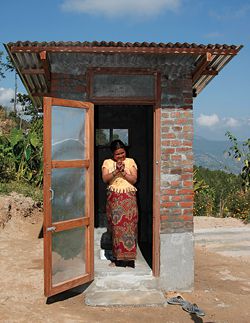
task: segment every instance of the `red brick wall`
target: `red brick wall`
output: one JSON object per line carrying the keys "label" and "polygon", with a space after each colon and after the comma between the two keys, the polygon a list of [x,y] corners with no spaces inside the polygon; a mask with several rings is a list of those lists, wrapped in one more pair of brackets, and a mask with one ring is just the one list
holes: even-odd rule
{"label": "red brick wall", "polygon": [[164,81],[162,91],[161,133],[161,192],[160,203],[161,233],[180,232],[188,232],[193,230],[193,153],[192,149],[193,133],[192,88],[192,83],[191,79],[184,80]]}

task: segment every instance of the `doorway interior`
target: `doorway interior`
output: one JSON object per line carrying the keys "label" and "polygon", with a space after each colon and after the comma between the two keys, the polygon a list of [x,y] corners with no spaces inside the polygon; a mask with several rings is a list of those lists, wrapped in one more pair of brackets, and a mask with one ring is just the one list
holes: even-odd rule
{"label": "doorway interior", "polygon": [[139,216],[138,229],[138,244],[143,255],[149,266],[152,268],[153,222],[153,106],[149,105],[95,105],[94,110],[95,146],[94,154],[95,162],[94,178],[95,196],[95,228],[106,227],[107,223],[106,216],[106,184],[102,183],[101,168],[104,159],[112,157],[109,146],[111,141],[115,139],[121,139],[128,147],[128,156],[134,159],[138,167],[138,180],[136,186],[138,190],[137,196]]}

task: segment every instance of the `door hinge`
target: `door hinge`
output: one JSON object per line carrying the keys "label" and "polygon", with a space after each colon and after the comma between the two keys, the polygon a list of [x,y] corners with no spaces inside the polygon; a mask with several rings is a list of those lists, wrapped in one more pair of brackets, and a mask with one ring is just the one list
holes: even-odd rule
{"label": "door hinge", "polygon": [[54,226],[50,226],[52,227],[48,227],[46,231],[49,232],[55,232],[56,231],[56,227]]}

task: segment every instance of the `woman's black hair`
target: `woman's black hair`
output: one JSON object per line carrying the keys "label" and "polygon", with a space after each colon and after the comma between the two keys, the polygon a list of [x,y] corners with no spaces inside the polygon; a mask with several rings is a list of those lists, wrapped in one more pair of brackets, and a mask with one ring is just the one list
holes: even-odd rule
{"label": "woman's black hair", "polygon": [[118,149],[122,148],[126,150],[126,147],[124,143],[120,140],[115,140],[111,142],[110,147],[110,148],[113,154],[117,149]]}

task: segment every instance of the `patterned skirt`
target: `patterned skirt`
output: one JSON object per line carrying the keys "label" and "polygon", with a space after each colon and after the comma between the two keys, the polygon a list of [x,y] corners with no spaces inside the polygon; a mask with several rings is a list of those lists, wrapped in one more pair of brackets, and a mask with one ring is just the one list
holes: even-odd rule
{"label": "patterned skirt", "polygon": [[118,192],[108,191],[107,196],[107,202],[106,209],[108,221],[109,228],[112,232],[113,256],[118,260],[135,260],[136,258],[137,231],[138,211],[136,197],[136,192],[116,193]]}

